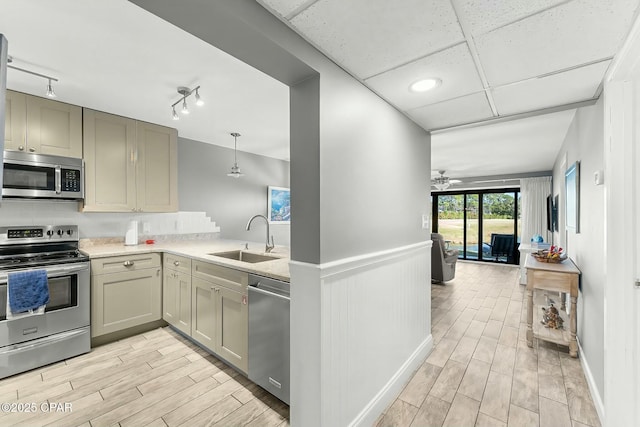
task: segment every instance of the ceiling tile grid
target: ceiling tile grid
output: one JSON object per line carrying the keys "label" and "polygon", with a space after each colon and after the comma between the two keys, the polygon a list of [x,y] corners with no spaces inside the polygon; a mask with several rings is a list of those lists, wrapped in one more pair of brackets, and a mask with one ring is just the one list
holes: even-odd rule
{"label": "ceiling tile grid", "polygon": [[638,4],[637,0],[575,0],[474,38],[481,62],[491,86],[496,86],[521,80],[568,68],[613,56],[619,48],[627,32]]}
{"label": "ceiling tile grid", "polygon": [[472,35],[476,36],[504,26],[560,4],[566,3],[572,0],[510,0],[506,1],[502,0],[452,0],[460,19]]}
{"label": "ceiling tile grid", "polygon": [[463,35],[455,13],[449,0],[403,0],[400,8],[398,3],[385,0],[319,0],[290,20],[290,24],[331,58],[361,79],[367,78],[463,41]]}
{"label": "ceiling tile grid", "polygon": [[599,63],[544,77],[528,80],[511,85],[500,87],[492,90],[494,101],[500,115],[508,115],[543,109],[552,106],[564,105],[594,98],[598,88],[611,61],[604,61]]}
{"label": "ceiling tile grid", "polygon": [[[451,48],[444,50],[390,71],[380,74],[364,81],[368,86],[390,102],[402,110],[407,110],[477,92],[483,91],[483,86],[466,43],[462,43]],[[442,79],[442,85],[430,91],[419,93],[409,90],[411,84],[426,77],[437,77]]]}
{"label": "ceiling tile grid", "polygon": [[258,0],[258,2],[269,9],[272,13],[275,12],[283,18],[287,17],[292,13],[300,9],[304,8],[305,5],[308,5],[314,2],[314,0]]}
{"label": "ceiling tile grid", "polygon": [[487,99],[485,93],[481,92],[442,102],[425,106],[410,110],[406,113],[417,123],[424,128],[430,130],[448,127],[477,121],[487,119],[493,117],[492,112]]}

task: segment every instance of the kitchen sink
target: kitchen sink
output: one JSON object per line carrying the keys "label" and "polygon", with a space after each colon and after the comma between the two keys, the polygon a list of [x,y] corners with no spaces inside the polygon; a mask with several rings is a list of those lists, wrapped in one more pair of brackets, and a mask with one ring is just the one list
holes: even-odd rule
{"label": "kitchen sink", "polygon": [[281,259],[278,257],[272,256],[247,252],[239,250],[230,251],[213,253],[207,254],[210,255],[249,263],[257,263],[274,260]]}

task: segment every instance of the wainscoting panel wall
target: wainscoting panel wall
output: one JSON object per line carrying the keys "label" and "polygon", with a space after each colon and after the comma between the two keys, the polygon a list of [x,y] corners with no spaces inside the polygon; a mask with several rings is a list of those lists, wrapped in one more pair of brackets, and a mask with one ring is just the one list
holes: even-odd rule
{"label": "wainscoting panel wall", "polygon": [[430,241],[386,251],[360,256],[320,265],[314,265],[292,261],[290,269],[292,298],[291,317],[292,371],[292,392],[291,425],[319,426],[330,425],[372,425],[378,416],[395,397],[432,348],[430,317]]}

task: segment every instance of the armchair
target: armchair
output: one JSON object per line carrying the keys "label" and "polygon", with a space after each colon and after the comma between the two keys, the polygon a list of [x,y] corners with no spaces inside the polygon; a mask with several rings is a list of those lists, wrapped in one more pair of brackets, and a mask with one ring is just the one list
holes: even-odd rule
{"label": "armchair", "polygon": [[455,275],[455,268],[458,257],[459,250],[447,250],[443,236],[438,233],[432,233],[431,236],[433,243],[431,254],[431,275],[432,281],[439,283],[449,281],[453,279]]}

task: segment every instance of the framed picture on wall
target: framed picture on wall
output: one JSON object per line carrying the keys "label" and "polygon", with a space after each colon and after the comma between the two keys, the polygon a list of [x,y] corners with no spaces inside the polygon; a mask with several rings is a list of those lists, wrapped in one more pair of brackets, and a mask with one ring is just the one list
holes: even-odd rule
{"label": "framed picture on wall", "polygon": [[268,186],[268,219],[270,223],[279,224],[290,224],[290,189],[288,188],[272,186]]}
{"label": "framed picture on wall", "polygon": [[565,228],[576,233],[579,233],[580,214],[580,199],[579,195],[580,183],[580,162],[578,160],[568,168],[565,174],[566,197],[565,198],[566,204],[565,209],[566,217]]}

